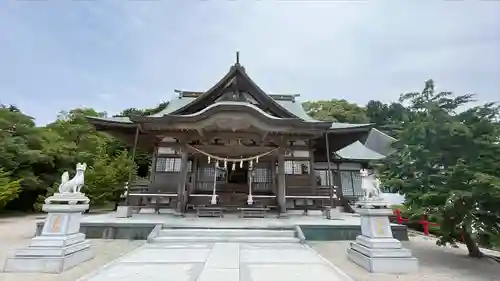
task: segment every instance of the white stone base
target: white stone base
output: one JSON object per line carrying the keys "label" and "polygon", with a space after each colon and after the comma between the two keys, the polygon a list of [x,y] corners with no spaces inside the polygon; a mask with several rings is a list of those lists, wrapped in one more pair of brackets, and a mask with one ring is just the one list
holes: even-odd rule
{"label": "white stone base", "polygon": [[[87,243],[87,247],[79,250],[67,255],[61,256],[25,256],[17,255],[6,259],[4,270],[6,272],[26,272],[49,273],[61,273],[94,257],[93,249]],[[75,247],[84,243],[80,243],[69,247]],[[40,248],[40,253],[44,252]]]}
{"label": "white stone base", "polygon": [[403,258],[399,257],[370,257],[363,254],[352,249],[348,249],[347,252],[348,254],[348,258],[356,264],[364,268],[370,272],[379,273],[390,273],[394,274],[409,273],[418,272],[418,261],[416,258],[410,257]]}
{"label": "white stone base", "polygon": [[118,206],[116,212],[115,216],[118,218],[127,218],[132,216],[133,208],[129,206]]}
{"label": "white stone base", "polygon": [[31,239],[30,247],[63,247],[86,241],[85,240],[85,234],[81,233],[72,234],[67,236],[37,236]]}
{"label": "white stone base", "polygon": [[392,238],[370,238],[362,235],[358,235],[356,238],[356,242],[364,246],[369,248],[388,249],[399,249],[403,246],[399,240]]}
{"label": "white stone base", "polygon": [[399,240],[392,238],[372,238],[360,235],[356,238],[356,242],[352,242],[350,247],[347,252],[350,260],[369,271],[376,273],[409,273],[418,271],[418,260],[412,257],[410,250],[403,248]]}
{"label": "white stone base", "polygon": [[397,274],[406,273],[410,273],[418,271],[418,260],[411,255],[411,251],[402,247],[401,241],[393,238],[391,226],[388,218],[392,213],[388,203],[381,199],[367,200],[356,202],[356,210],[361,216],[361,229],[362,235],[358,235],[355,242],[351,243],[351,247],[347,250],[348,258],[353,262],[371,272],[376,273],[392,273]]}
{"label": "white stone base", "polygon": [[351,243],[351,249],[360,253],[368,257],[375,258],[411,258],[411,251],[407,249],[403,248],[396,249],[386,248],[369,248],[360,244],[356,243]]}
{"label": "white stone base", "polygon": [[[330,208],[325,210],[325,215],[331,219],[340,219],[341,217],[341,211],[338,206],[334,208]],[[329,214],[326,213],[329,212]]]}
{"label": "white stone base", "polygon": [[140,208],[139,212],[137,213],[142,214],[156,214],[156,210],[153,208]]}
{"label": "white stone base", "polygon": [[91,247],[89,240],[83,242],[63,247],[30,247],[25,249],[21,249],[16,251],[15,255],[23,257],[25,256],[36,257],[58,257],[67,256],[73,253],[84,250]]}

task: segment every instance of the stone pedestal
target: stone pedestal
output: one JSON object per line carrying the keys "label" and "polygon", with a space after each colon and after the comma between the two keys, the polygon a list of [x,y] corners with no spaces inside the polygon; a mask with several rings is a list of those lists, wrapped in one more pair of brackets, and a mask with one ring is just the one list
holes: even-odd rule
{"label": "stone pedestal", "polygon": [[361,215],[361,226],[362,234],[357,237],[355,242],[351,242],[351,247],[347,250],[349,259],[358,265],[371,272],[380,273],[408,273],[418,271],[418,260],[412,256],[410,251],[402,247],[401,242],[393,237],[388,216],[392,215],[392,210],[389,208],[388,203],[382,200],[368,200],[366,201],[361,201],[356,204],[356,211]]}
{"label": "stone pedestal", "polygon": [[48,213],[42,231],[41,235],[33,238],[28,248],[17,250],[14,256],[8,257],[5,264],[4,271],[9,272],[23,272],[58,273],[62,272],[92,258],[94,254],[89,241],[85,239],[85,234],[79,233],[81,214],[89,208],[89,200],[83,193],[57,193],[45,200],[45,204],[42,209]]}
{"label": "stone pedestal", "polygon": [[332,208],[328,206],[328,207],[325,208],[323,212],[326,218],[330,220],[342,219],[341,218],[341,212],[339,208],[340,207],[336,207]]}
{"label": "stone pedestal", "polygon": [[115,216],[118,218],[127,218],[131,217],[133,212],[133,208],[130,206],[118,206],[116,212]]}

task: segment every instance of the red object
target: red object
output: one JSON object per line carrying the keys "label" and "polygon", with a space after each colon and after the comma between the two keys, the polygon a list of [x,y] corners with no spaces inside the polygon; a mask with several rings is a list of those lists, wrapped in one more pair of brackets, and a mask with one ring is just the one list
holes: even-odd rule
{"label": "red object", "polygon": [[[429,231],[429,225],[438,226],[440,226],[436,223],[430,222],[428,221],[428,217],[427,215],[423,215],[421,219],[417,222],[423,226],[424,235],[428,236],[430,234]],[[407,222],[410,221],[406,218],[403,218],[400,210],[395,208],[394,213],[396,217],[396,222],[399,224],[403,224],[403,222]]]}
{"label": "red object", "polygon": [[408,219],[403,218],[400,210],[399,209],[395,209],[397,210],[394,210],[395,216],[396,214],[396,219],[398,224],[403,224],[404,221],[408,221]]}
{"label": "red object", "polygon": [[429,234],[429,222],[427,220],[427,215],[423,215],[420,221],[419,222],[423,227],[424,235],[428,236]]}
{"label": "red object", "polygon": [[[423,229],[424,235],[428,236],[430,234],[429,229],[430,225],[439,227],[439,224],[431,222],[428,221],[428,217],[427,215],[423,215],[421,219],[417,222],[423,226]],[[409,221],[407,218],[403,218],[400,209],[396,209],[393,211],[396,217],[396,221],[398,224],[402,224]],[[460,233],[460,238],[461,242],[465,242],[464,235],[463,229]]]}

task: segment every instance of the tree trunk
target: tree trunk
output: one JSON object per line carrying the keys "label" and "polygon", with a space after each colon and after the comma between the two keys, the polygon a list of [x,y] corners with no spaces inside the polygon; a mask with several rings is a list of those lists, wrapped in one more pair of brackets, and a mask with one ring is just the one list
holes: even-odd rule
{"label": "tree trunk", "polygon": [[469,253],[468,254],[470,257],[474,257],[479,258],[483,257],[484,255],[480,250],[477,244],[473,239],[471,235],[466,229],[465,226],[463,229],[462,227],[464,241],[467,247]]}

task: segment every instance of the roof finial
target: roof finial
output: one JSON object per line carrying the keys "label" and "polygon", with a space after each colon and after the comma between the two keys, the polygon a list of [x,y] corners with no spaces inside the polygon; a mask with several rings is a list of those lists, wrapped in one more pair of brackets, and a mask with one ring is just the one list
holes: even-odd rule
{"label": "roof finial", "polygon": [[236,64],[239,65],[239,51],[237,51],[236,54]]}

